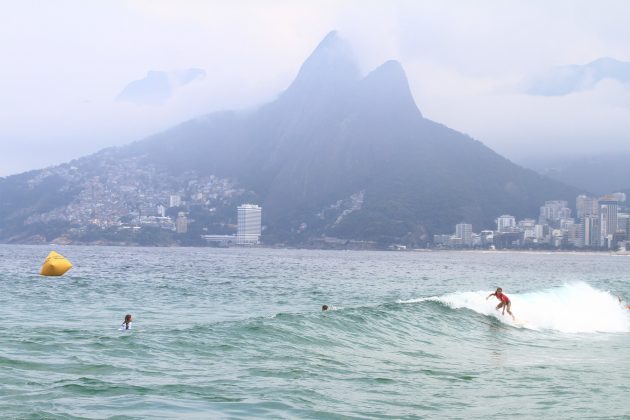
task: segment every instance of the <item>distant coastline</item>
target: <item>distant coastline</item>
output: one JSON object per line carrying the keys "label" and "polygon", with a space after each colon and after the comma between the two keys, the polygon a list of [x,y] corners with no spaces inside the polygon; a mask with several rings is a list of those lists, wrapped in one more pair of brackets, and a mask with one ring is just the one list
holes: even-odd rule
{"label": "distant coastline", "polygon": [[386,248],[371,247],[359,248],[352,247],[344,248],[333,248],[293,245],[283,245],[261,244],[253,246],[234,246],[226,247],[190,245],[178,245],[172,244],[164,245],[147,245],[127,243],[104,242],[94,243],[13,243],[0,242],[0,246],[29,246],[54,247],[94,247],[149,248],[179,248],[210,249],[238,249],[242,250],[247,249],[266,249],[289,250],[338,251],[367,251],[401,253],[459,253],[482,254],[521,254],[544,255],[591,255],[614,256],[630,256],[630,252],[623,252],[607,250],[579,249],[574,250],[560,249],[555,250],[551,249],[528,249],[508,248],[492,250],[488,249],[438,248],[417,248],[401,250],[394,250]]}

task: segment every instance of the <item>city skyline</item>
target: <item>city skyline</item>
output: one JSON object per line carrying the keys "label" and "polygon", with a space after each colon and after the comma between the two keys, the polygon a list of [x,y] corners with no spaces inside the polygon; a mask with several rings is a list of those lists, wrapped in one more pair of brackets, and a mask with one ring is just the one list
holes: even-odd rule
{"label": "city skyline", "polygon": [[464,222],[455,225],[455,234],[435,234],[433,240],[434,245],[449,247],[483,247],[498,246],[502,248],[542,246],[550,246],[555,248],[568,247],[596,249],[626,249],[626,241],[630,240],[630,207],[621,203],[626,203],[626,195],[622,193],[615,193],[596,198],[581,194],[576,197],[576,218],[572,217],[568,202],[563,200],[548,200],[540,208],[538,220],[527,218],[517,221],[514,216],[505,214],[496,218],[496,231],[483,231],[479,234],[472,233],[472,225]]}

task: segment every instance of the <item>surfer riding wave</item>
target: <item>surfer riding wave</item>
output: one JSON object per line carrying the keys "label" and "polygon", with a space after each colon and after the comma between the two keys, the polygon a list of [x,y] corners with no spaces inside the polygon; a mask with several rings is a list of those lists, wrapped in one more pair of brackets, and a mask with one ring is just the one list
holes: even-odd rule
{"label": "surfer riding wave", "polygon": [[500,311],[495,310],[497,303],[489,304],[489,289],[473,291],[458,291],[436,296],[424,297],[402,301],[399,303],[412,304],[430,302],[438,302],[454,310],[467,309],[482,315],[494,317],[507,324],[533,330],[546,330],[567,333],[630,333],[630,311],[624,307],[628,302],[623,300],[623,305],[619,304],[617,296],[609,291],[599,289],[585,282],[574,282],[510,295],[508,300],[517,302],[516,322],[511,317],[502,316]]}
{"label": "surfer riding wave", "polygon": [[497,297],[499,299],[500,303],[496,306],[496,310],[503,308],[502,315],[505,315],[506,308],[508,313],[514,321],[516,320],[514,316],[511,311],[511,302],[507,295],[503,294],[502,290],[499,286],[494,293],[492,293],[486,297],[486,300],[493,296]]}

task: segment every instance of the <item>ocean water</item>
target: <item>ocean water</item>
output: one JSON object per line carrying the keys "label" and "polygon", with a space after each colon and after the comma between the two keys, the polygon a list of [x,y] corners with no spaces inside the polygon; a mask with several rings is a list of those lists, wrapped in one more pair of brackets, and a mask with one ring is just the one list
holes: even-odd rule
{"label": "ocean water", "polygon": [[[619,304],[617,296],[630,299],[630,257],[601,254],[478,252],[362,252],[255,249],[161,248],[0,246],[0,418],[487,418],[492,416],[554,418],[616,418],[630,417],[630,311]],[[62,278],[39,277],[39,267],[52,248],[66,256],[76,266]],[[496,299],[484,299],[498,285],[511,299],[515,322],[495,311]],[[126,312],[135,316],[131,332],[117,331]],[[321,312],[322,304],[333,306],[331,311]]]}

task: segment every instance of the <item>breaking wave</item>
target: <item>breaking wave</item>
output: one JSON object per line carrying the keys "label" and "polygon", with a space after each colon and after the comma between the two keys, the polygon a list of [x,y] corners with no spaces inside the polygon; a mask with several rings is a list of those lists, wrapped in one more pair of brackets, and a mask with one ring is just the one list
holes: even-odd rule
{"label": "breaking wave", "polygon": [[495,317],[502,322],[519,327],[537,330],[553,330],[567,333],[630,332],[630,311],[623,306],[615,295],[595,288],[583,282],[577,282],[559,287],[523,293],[507,293],[512,303],[512,311],[516,318],[516,323],[507,315],[495,310],[498,301],[494,298],[486,299],[491,290],[452,293],[440,296],[403,301],[399,303],[419,303],[429,301],[438,302],[453,309],[467,309],[483,315]]}

